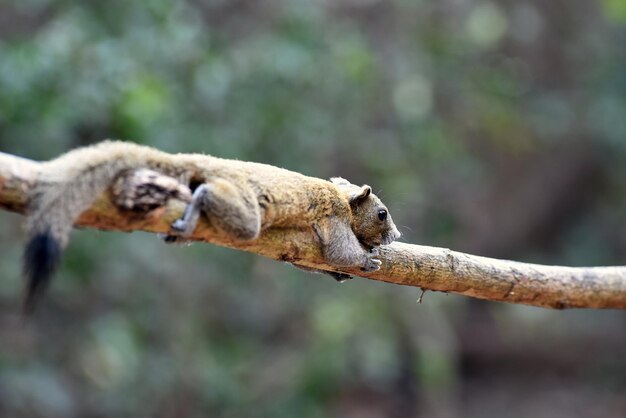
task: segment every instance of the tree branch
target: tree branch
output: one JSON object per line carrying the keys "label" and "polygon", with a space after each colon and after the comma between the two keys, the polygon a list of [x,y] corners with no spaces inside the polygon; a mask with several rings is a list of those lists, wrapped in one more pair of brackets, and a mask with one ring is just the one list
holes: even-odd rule
{"label": "tree branch", "polygon": [[[341,272],[371,279],[437,291],[451,292],[482,299],[561,309],[568,308],[609,308],[626,309],[626,267],[570,267],[548,266],[485,258],[452,251],[448,249],[398,243],[380,247],[381,270],[371,273],[364,273],[357,269],[346,269]],[[76,226],[128,232],[135,230],[168,233],[171,222],[180,217],[190,197],[189,189],[170,178],[147,170],[136,170],[122,175],[111,189],[100,197],[90,209],[81,215]],[[190,240],[203,241],[259,254],[276,260],[292,262],[306,267],[337,271],[325,263],[312,231],[273,228],[266,231],[256,240],[249,242],[235,241],[213,229],[206,220],[202,220]],[[29,190],[36,184],[39,163],[0,152],[0,207],[19,213],[25,213]]]}

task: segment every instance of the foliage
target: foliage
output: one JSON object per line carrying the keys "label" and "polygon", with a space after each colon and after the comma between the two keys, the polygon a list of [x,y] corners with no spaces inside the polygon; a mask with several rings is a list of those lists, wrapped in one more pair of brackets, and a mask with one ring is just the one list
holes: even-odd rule
{"label": "foliage", "polygon": [[[73,147],[115,136],[178,152],[199,152],[271,163],[318,177],[343,176],[355,182],[370,183],[390,206],[408,241],[501,257],[571,265],[623,263],[626,171],[626,86],[625,11],[621,0],[536,2],[306,1],[273,2],[202,0],[97,1],[9,0],[0,3],[0,151],[45,160]],[[422,305],[413,304],[420,292],[357,279],[344,285],[257,257],[210,246],[169,247],[147,234],[122,235],[90,231],[75,232],[59,277],[44,308],[33,322],[24,326],[18,318],[20,217],[2,212],[0,226],[0,301],[0,414],[8,416],[221,416],[225,417],[390,416],[515,416],[620,416],[626,387],[624,314],[612,312],[557,312],[477,302],[454,296],[427,294]]]}

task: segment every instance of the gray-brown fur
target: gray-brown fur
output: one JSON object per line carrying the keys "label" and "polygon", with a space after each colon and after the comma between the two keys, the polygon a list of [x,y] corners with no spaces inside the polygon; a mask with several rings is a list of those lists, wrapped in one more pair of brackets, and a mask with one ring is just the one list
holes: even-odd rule
{"label": "gray-brown fur", "polygon": [[359,267],[366,271],[378,270],[380,264],[371,248],[394,241],[400,235],[389,216],[381,221],[376,213],[384,207],[368,186],[355,186],[342,179],[335,179],[331,182],[306,176],[269,165],[225,159],[199,154],[168,154],[149,147],[118,141],[106,141],[95,145],[71,151],[42,165],[37,184],[30,198],[27,225],[29,241],[25,255],[25,273],[28,281],[25,307],[30,310],[46,286],[58,261],[49,259],[58,257],[68,241],[69,233],[75,221],[122,172],[131,169],[148,168],[178,179],[183,184],[198,185],[193,201],[182,220],[175,224],[172,233],[186,235],[193,231],[200,213],[204,213],[212,224],[238,240],[253,240],[265,229],[271,226],[313,228],[319,238],[323,253],[329,264],[338,267]]}
{"label": "gray-brown fur", "polygon": [[376,195],[372,193],[371,187],[367,185],[359,186],[352,184],[343,178],[335,177],[330,180],[349,196],[349,201],[351,206],[352,220],[351,227],[359,241],[371,247],[375,247],[389,244],[399,238],[400,234],[395,225],[389,213],[388,209]]}

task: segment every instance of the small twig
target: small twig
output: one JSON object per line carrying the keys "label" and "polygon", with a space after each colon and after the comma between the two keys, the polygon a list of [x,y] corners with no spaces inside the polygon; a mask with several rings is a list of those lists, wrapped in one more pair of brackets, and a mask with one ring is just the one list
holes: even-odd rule
{"label": "small twig", "polygon": [[420,288],[420,294],[417,300],[416,301],[417,304],[421,304],[423,301],[423,297],[427,290],[428,289]]}

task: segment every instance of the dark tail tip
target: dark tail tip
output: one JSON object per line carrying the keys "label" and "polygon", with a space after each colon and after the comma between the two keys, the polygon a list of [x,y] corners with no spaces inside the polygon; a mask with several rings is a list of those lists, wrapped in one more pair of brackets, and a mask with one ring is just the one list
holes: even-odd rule
{"label": "dark tail tip", "polygon": [[39,300],[45,292],[50,282],[52,277],[60,262],[62,249],[60,243],[54,238],[50,232],[46,232],[37,234],[30,239],[25,249],[23,263],[23,270],[26,281],[26,286],[23,307],[23,314],[28,315],[33,313]]}

